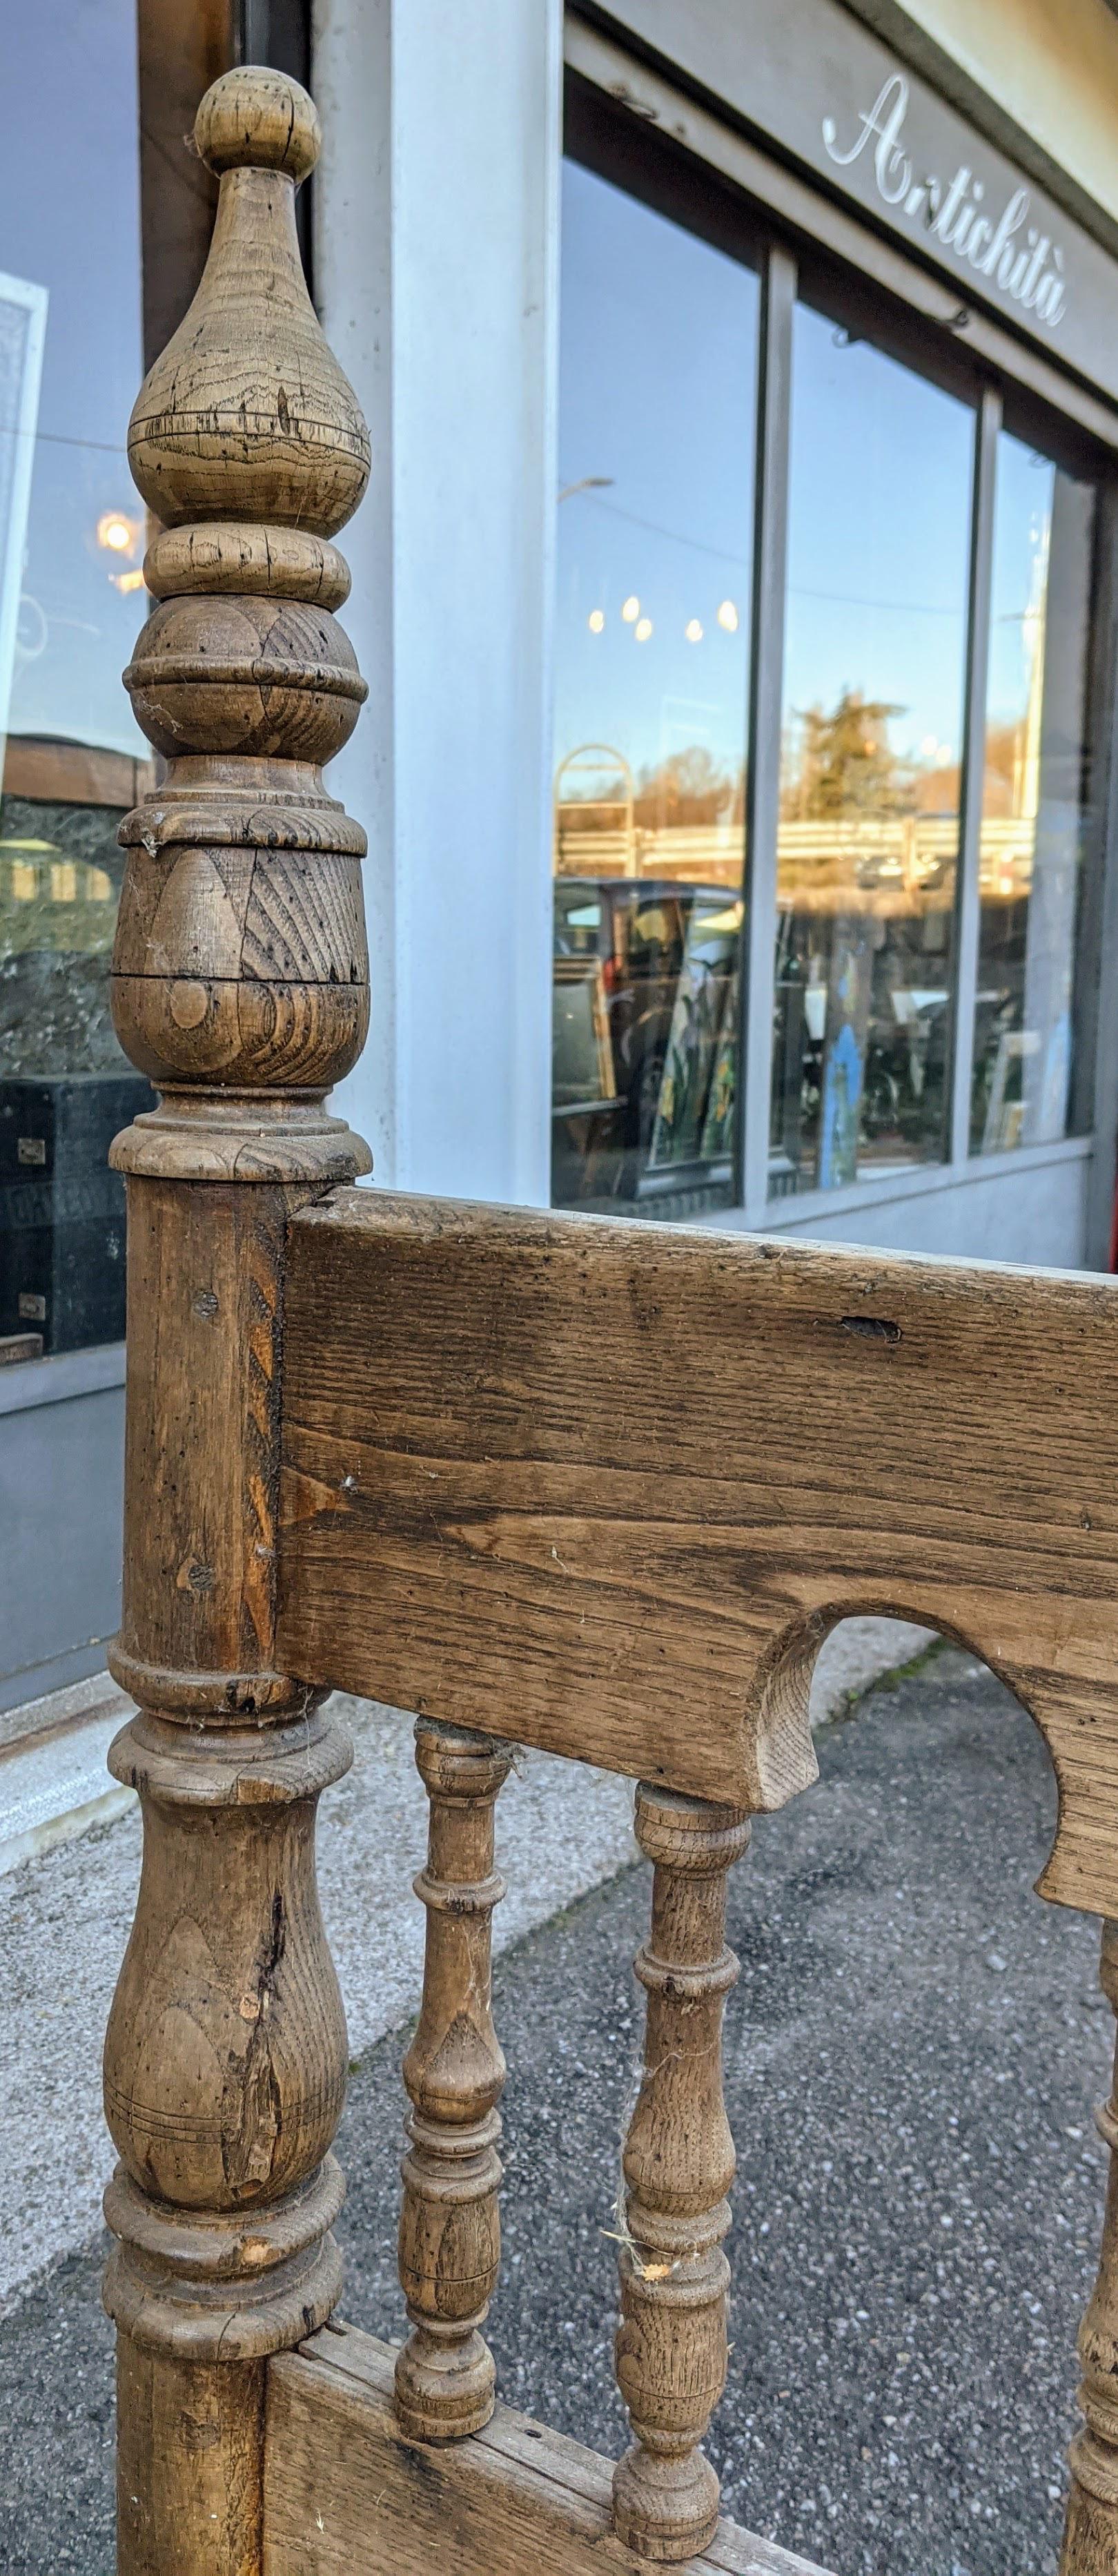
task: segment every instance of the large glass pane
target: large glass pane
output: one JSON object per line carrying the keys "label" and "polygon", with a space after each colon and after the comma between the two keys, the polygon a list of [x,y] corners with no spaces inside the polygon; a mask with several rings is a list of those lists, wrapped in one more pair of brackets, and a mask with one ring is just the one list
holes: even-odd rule
{"label": "large glass pane", "polygon": [[741,932],[758,285],[754,274],[579,166],[564,169],[558,617],[554,847],[553,1195],[558,1204],[631,1202],[673,1192],[676,1207],[728,1196]]}
{"label": "large glass pane", "polygon": [[958,843],[974,420],[967,406],[802,305],[795,317],[786,642],[778,867],[778,915],[770,1165],[771,1195],[847,1185],[860,1175],[942,1158],[945,1151],[954,900]]}
{"label": "large glass pane", "polygon": [[118,1337],[123,1329],[123,1195],[105,1160],[110,1136],[151,1094],[125,1063],[108,1016],[108,971],[123,859],[114,838],[121,812],[136,800],[136,765],[148,748],[134,729],[120,678],[143,614],[143,513],[128,474],[122,439],[141,370],[136,0],[58,0],[49,12],[6,10],[0,30],[0,89],[27,112],[9,115],[0,174],[0,1315],[0,1339],[19,1333],[51,1350]]}
{"label": "large glass pane", "polygon": [[991,628],[980,854],[981,915],[971,1107],[971,1150],[984,1152],[1063,1136],[1068,1119],[1075,940],[1085,815],[1085,699],[1095,490],[1004,432],[998,442],[991,603]]}

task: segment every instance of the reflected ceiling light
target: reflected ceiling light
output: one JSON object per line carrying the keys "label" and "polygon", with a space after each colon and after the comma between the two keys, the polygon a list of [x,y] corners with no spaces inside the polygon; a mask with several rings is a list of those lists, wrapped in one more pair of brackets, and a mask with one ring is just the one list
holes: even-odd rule
{"label": "reflected ceiling light", "polygon": [[919,748],[922,757],[929,759],[934,757],[938,748],[936,734],[925,734],[921,740]]}
{"label": "reflected ceiling light", "polygon": [[130,551],[134,540],[134,523],[120,510],[109,510],[102,514],[97,523],[96,534],[98,544],[103,548],[119,553]]}
{"label": "reflected ceiling light", "polygon": [[717,609],[718,624],[728,633],[736,633],[739,623],[738,609],[731,599],[724,599]]}
{"label": "reflected ceiling light", "polygon": [[621,613],[623,620],[628,623],[634,623],[640,616],[640,605],[639,598],[634,594],[630,594],[623,603]]}
{"label": "reflected ceiling light", "polygon": [[703,628],[699,618],[693,617],[687,623],[685,629],[685,637],[689,642],[696,643],[703,640]]}
{"label": "reflected ceiling light", "polygon": [[650,637],[653,631],[652,621],[645,615],[639,619],[634,629],[635,639],[639,642],[644,642]]}
{"label": "reflected ceiling light", "polygon": [[141,567],[134,567],[109,576],[114,586],[123,594],[133,593],[143,586],[144,575]]}
{"label": "reflected ceiling light", "polygon": [[949,764],[952,759],[952,748],[950,744],[940,743],[937,750],[937,757],[940,763]]}
{"label": "reflected ceiling light", "polygon": [[593,634],[600,634],[604,630],[605,618],[604,613],[599,607],[590,612],[588,619],[588,627]]}

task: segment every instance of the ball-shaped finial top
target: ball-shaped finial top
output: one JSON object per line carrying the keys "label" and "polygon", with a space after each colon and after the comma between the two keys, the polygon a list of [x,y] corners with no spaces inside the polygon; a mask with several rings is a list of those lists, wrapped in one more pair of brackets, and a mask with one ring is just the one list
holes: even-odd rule
{"label": "ball-shaped finial top", "polygon": [[297,187],[316,165],[321,146],[321,125],[313,100],[300,84],[278,71],[258,66],[245,66],[226,73],[213,84],[201,100],[195,120],[194,139],[200,156],[216,174],[241,166],[278,169],[289,175]]}

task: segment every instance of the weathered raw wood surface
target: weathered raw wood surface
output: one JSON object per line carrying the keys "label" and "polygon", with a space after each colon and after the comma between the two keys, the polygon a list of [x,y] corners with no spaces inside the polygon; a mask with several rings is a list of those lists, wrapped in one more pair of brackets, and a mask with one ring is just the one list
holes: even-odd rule
{"label": "weathered raw wood surface", "polygon": [[494,2360],[480,2331],[499,2272],[500,2113],[506,2064],[494,2028],[491,2004],[491,1915],[505,1888],[494,1864],[494,1804],[512,1763],[512,1748],[493,1739],[420,1719],[416,1729],[416,1758],[430,1801],[428,1861],[414,1885],[427,1910],[422,2007],[402,2070],[411,2105],[398,2246],[399,2272],[413,2331],[396,2358],[396,2403],[399,2425],[413,2440],[454,2441],[481,2429],[493,2411],[495,2382]]}
{"label": "weathered raw wood surface", "polygon": [[291,1226],[281,1504],[281,1655],[289,1670],[730,1804],[773,1809],[815,1777],[806,1713],[810,1668],[823,1635],[846,1612],[897,1613],[963,1639],[1009,1683],[1042,1726],[1060,1783],[1060,1828],[1042,1892],[1085,1909],[1118,1913],[1118,1282],[341,1190]]}
{"label": "weathered raw wood surface", "polygon": [[[105,2043],[105,2108],[120,2160],[105,2206],[115,2240],[105,2299],[118,2327],[120,2576],[451,2576],[585,2575],[683,2559],[725,2576],[813,2576],[804,2564],[723,2522],[701,2440],[724,2377],[727,2193],[733,2162],[719,2079],[724,1879],[756,1808],[777,1806],[812,1777],[806,1681],[821,1636],[847,1610],[899,1611],[966,1638],[1020,1694],[1047,1734],[1061,1787],[1060,1835],[1043,1886],[1061,1900],[1118,1914],[1118,1284],[917,1263],[805,1246],[341,1194],[369,1157],[324,1099],[360,1051],[369,1005],[358,865],[365,839],[321,783],[364,694],[336,609],[349,581],[333,540],[361,496],[369,461],[362,417],[319,332],[298,263],[293,194],[319,149],[312,101],[278,74],[241,70],[206,94],[195,141],[221,185],[213,248],[195,304],[138,397],[128,443],[137,486],[160,523],[145,566],[156,607],[126,678],[139,722],[168,769],[121,830],[129,854],[114,957],[113,1010],[122,1044],[162,1097],[113,1147],[130,1197],[126,1584],[112,1671],[140,1705],[111,1756],[144,1804],[144,1875]],[[497,2408],[481,2326],[496,2270],[500,2055],[488,1997],[494,1800],[518,1737],[638,1775],[638,1835],[655,1865],[644,2080],[626,2141],[618,2372],[635,2439],[612,2479],[608,2463]],[[405,2071],[413,2106],[399,2250],[414,2332],[400,2355],[325,2324],[338,2293],[341,2178],[330,2152],[345,2089],[346,2031],[314,1883],[315,1804],[350,1752],[321,1700],[334,1682],[415,1708],[431,1812],[424,2008]],[[1118,2204],[1111,2189],[1099,2282],[1081,2337],[1086,2432],[1077,2447],[1062,2576],[1118,2576]],[[1118,2000],[1111,1931],[1103,1981]]]}
{"label": "weathered raw wood surface", "polygon": [[[485,2431],[461,2443],[440,2448],[402,2442],[393,2415],[393,2348],[338,2324],[268,2367],[264,2576],[527,2576],[636,2576],[646,2565],[610,2528],[611,2467],[601,2456],[498,2405]],[[696,2576],[822,2576],[822,2572],[724,2519],[704,2556],[690,2561]]]}
{"label": "weathered raw wood surface", "polygon": [[347,583],[332,537],[357,502],[369,467],[357,402],[322,341],[298,261],[293,193],[318,156],[318,120],[308,95],[276,74],[246,70],[226,76],[201,102],[195,140],[221,184],[215,241],[195,303],[139,395],[128,439],[134,479],[161,522],[146,568],[159,601],[126,675],[139,725],[167,758],[166,776],[121,827],[128,858],[114,954],[113,1013],[122,1046],[159,1086],[160,1104],[115,1142],[113,1160],[129,1176],[125,1603],[111,1668],[140,1707],[113,1747],[112,1768],[141,1794],[146,1848],[137,1912],[105,2039],[105,2111],[120,2160],[105,2206],[116,2239],[104,2292],[118,2331],[118,2565],[121,2576],[260,2576],[266,2358],[326,2320],[338,2292],[341,2262],[331,2232],[343,2192],[330,2147],[342,2106],[347,2058],[344,2016],[318,1903],[314,1864],[315,1803],[351,1759],[348,1740],[305,1682],[276,1663],[276,1510],[286,1220],[317,1185],[367,1169],[368,1153],[322,1101],[359,1052],[369,1007],[357,861],[365,838],[323,788],[321,765],[353,726],[363,688],[332,609]]}
{"label": "weathered raw wood surface", "polygon": [[[1096,2113],[1096,2125],[1110,2156],[1100,2264],[1096,2284],[1077,2338],[1083,2373],[1078,2399],[1086,2422],[1069,2450],[1072,2478],[1059,2576],[1114,2576],[1118,2566],[1118,2056],[1110,2098]],[[1118,2018],[1118,1923],[1106,1921],[1102,1931],[1100,1983],[1112,2011]]]}
{"label": "weathered raw wood surface", "polygon": [[726,2379],[728,2263],[722,2248],[730,2223],[729,2191],[736,2160],[723,2096],[721,2034],[724,2002],[738,1975],[738,1961],[725,1942],[727,1872],[748,1846],[750,1827],[746,1814],[641,1785],[636,1796],[636,1838],[654,1866],[651,1935],[636,1959],[636,1975],[647,1996],[643,2077],[623,2148],[624,2203],[620,2231],[621,2321],[616,2340],[617,2381],[636,2437],[614,2472],[614,2527],[644,2557],[673,2564],[711,2544],[719,2516],[719,2480],[700,2446]]}

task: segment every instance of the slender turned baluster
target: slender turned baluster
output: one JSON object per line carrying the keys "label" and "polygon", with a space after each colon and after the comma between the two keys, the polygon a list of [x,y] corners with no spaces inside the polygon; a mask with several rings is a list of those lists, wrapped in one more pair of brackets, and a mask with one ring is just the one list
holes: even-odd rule
{"label": "slender turned baluster", "polygon": [[494,2364],[481,2332],[499,2268],[500,2117],[497,2108],[506,2066],[495,2034],[491,2009],[491,1915],[505,1885],[494,1865],[494,1804],[513,1760],[513,1747],[469,1731],[420,1719],[416,1728],[416,1760],[430,1800],[428,1864],[414,1884],[428,1912],[421,2016],[402,2071],[411,2103],[399,2238],[399,2270],[413,2331],[398,2356],[394,2378],[400,2427],[410,2439],[436,2442],[460,2439],[485,2425],[494,2405]]}
{"label": "slender turned baluster", "polygon": [[[1078,2399],[1087,2422],[1069,2450],[1072,2479],[1059,2576],[1118,2576],[1118,2054],[1111,2098],[1096,2114],[1098,2129],[1111,2152],[1100,2264],[1096,2284],[1079,2333],[1079,2349],[1083,2373]],[[1118,1923],[1108,1921],[1103,1924],[1100,1981],[1114,2014],[1118,2017]]]}
{"label": "slender turned baluster", "polygon": [[722,2093],[721,2028],[725,1996],[737,1979],[737,1962],[724,1939],[727,1870],[749,1844],[748,1814],[640,1784],[636,1800],[636,1839],[654,1866],[651,1940],[637,1955],[636,1974],[648,1995],[643,2079],[624,2149],[625,2231],[620,2258],[622,2319],[616,2341],[617,2378],[637,2440],[616,2467],[613,2487],[615,2528],[627,2546],[646,2558],[676,2564],[707,2548],[718,2522],[719,2480],[699,2447],[726,2377],[728,2265],[721,2245],[731,2219],[727,2196],[736,2163]]}
{"label": "slender turned baluster", "polygon": [[118,2329],[119,2576],[260,2576],[265,2360],[325,2322],[337,2296],[340,2264],[330,2231],[342,2194],[330,2148],[345,2093],[346,2028],[316,1895],[313,1830],[318,1793],[348,1766],[350,1746],[305,1683],[275,1667],[275,1525],[286,1218],[314,1189],[369,1168],[366,1148],[322,1108],[326,1091],[357,1059],[368,1019],[367,968],[358,865],[365,838],[323,788],[321,766],[350,734],[365,689],[333,611],[349,580],[330,538],[356,507],[369,472],[365,425],[314,320],[295,246],[294,189],[318,156],[318,120],[307,93],[274,73],[244,69],[207,92],[194,129],[200,153],[221,176],[215,239],[195,304],[140,393],[128,435],[133,476],[161,525],[145,566],[156,606],[126,678],[139,724],[168,762],[164,782],[121,827],[128,858],[114,955],[113,1014],[122,1045],[163,1096],[112,1151],[129,1182],[125,1603],[111,1668],[142,1711],[116,1740],[111,1767],[140,1790],[146,1841],[138,1908],[106,2035],[104,2101],[120,2162],[105,2205],[116,2239],[104,2295]]}

